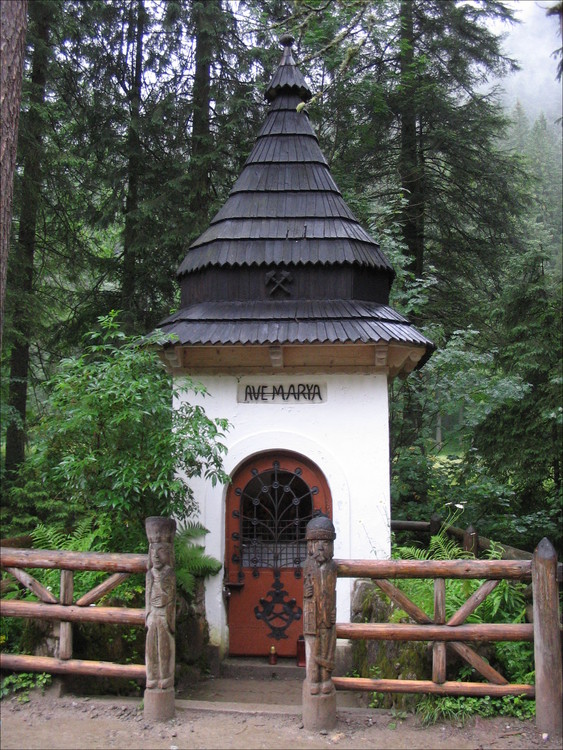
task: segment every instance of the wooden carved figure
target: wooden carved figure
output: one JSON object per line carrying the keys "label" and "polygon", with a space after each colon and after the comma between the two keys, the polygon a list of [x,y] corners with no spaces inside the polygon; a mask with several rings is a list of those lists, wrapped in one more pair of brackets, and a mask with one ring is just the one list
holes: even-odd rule
{"label": "wooden carved figure", "polygon": [[312,519],[307,526],[306,532],[307,548],[307,557],[304,568],[304,635],[306,643],[307,659],[306,680],[312,695],[333,693],[334,689],[331,676],[334,668],[336,645],[336,565],[332,559],[335,534],[334,527],[330,519],[324,516],[319,516]]}
{"label": "wooden carved figure", "polygon": [[146,649],[147,689],[167,689],[173,687],[175,664],[175,602],[176,584],[174,568],[174,548],[173,544],[176,525],[175,521],[167,518],[151,517],[146,520],[146,529],[149,542],[149,562],[146,580]]}

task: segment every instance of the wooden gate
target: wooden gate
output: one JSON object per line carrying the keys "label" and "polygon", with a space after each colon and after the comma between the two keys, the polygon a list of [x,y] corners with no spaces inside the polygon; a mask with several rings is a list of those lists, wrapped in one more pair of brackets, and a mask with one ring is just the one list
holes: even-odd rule
{"label": "wooden gate", "polygon": [[324,476],[313,463],[295,453],[269,452],[254,457],[243,464],[234,475],[227,497],[225,576],[225,586],[228,592],[229,652],[233,655],[267,655],[273,644],[279,656],[296,656],[297,638],[302,632],[302,605],[303,597],[302,568],[306,554],[305,527],[314,514],[321,512],[331,517],[332,507],[330,493]]}

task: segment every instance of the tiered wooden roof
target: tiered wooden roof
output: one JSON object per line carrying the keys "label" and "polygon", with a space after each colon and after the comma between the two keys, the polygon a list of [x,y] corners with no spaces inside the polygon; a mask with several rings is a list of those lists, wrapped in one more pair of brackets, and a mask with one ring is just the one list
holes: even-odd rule
{"label": "tiered wooden roof", "polygon": [[431,352],[434,346],[403,317],[388,306],[389,292],[395,273],[376,241],[364,230],[344,200],[331,175],[306,111],[298,111],[298,105],[311,99],[311,93],[291,54],[292,37],[286,35],[280,40],[284,47],[281,62],[265,94],[270,103],[267,117],[243,169],[228,198],[207,229],[190,247],[178,271],[182,294],[180,310],[160,324],[165,332],[175,334],[180,346],[256,344],[261,345],[344,343],[398,343],[422,348],[420,364]]}

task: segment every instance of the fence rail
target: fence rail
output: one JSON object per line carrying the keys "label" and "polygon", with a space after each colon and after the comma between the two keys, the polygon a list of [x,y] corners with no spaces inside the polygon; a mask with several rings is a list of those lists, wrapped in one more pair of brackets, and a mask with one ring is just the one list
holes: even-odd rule
{"label": "fence rail", "polygon": [[432,515],[430,521],[415,521],[396,519],[391,519],[391,531],[405,531],[437,534],[442,527],[447,534],[461,541],[465,549],[472,552],[476,555],[481,551],[490,550],[494,545],[501,548],[503,559],[532,559],[532,553],[507,545],[495,542],[479,534],[471,523],[466,530],[449,524],[437,513]]}

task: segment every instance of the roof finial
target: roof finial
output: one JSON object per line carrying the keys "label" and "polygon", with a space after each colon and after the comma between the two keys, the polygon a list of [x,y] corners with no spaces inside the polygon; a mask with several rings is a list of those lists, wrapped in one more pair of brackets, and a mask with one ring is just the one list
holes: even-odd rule
{"label": "roof finial", "polygon": [[282,46],[287,47],[291,47],[295,41],[295,39],[291,34],[287,33],[285,33],[279,38],[279,42]]}

